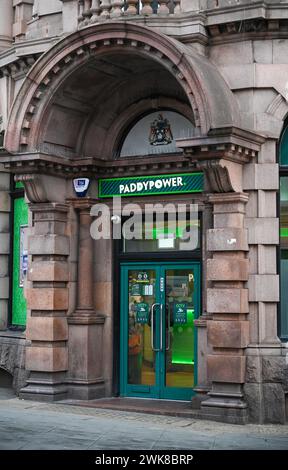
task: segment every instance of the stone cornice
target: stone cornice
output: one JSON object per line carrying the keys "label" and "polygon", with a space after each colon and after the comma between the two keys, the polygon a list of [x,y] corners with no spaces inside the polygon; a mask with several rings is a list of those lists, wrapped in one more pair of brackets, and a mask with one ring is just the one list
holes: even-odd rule
{"label": "stone cornice", "polygon": [[[286,18],[288,18],[288,7],[286,3],[279,2],[271,4],[264,0],[252,1],[247,0],[237,4],[209,9],[204,12],[207,18],[207,26],[214,24],[224,24],[228,22],[227,20],[234,21],[254,19],[259,17],[272,19],[284,17],[283,13],[286,9]],[[242,13],[242,19],[240,16]]]}
{"label": "stone cornice", "polygon": [[206,29],[206,15],[203,11],[198,13],[192,12],[183,12],[178,15],[163,16],[155,15],[146,17],[141,15],[130,17],[125,16],[117,18],[117,21],[130,21],[136,24],[142,25],[168,35],[184,43],[198,43],[206,46],[208,43],[208,35]]}
{"label": "stone cornice", "polygon": [[166,172],[193,171],[196,165],[190,161],[190,159],[180,154],[174,154],[162,156],[133,157],[123,158],[116,160],[102,160],[91,158],[66,159],[41,153],[5,154],[0,155],[0,163],[4,164],[4,168],[16,175],[31,174],[46,174],[55,175],[64,178],[72,178],[85,175],[89,176],[114,177],[127,175],[156,174],[162,174]]}
{"label": "stone cornice", "polygon": [[177,146],[183,150],[185,155],[190,157],[191,161],[196,162],[203,160],[215,160],[224,159],[243,164],[249,162],[252,158],[256,156],[260,149],[261,145],[265,142],[265,138],[258,134],[248,131],[236,128],[228,127],[229,128],[215,129],[209,132],[208,136],[200,136],[187,139],[177,139]]}
{"label": "stone cornice", "polygon": [[[40,55],[46,51],[56,42],[61,38],[55,37],[50,38],[38,39],[37,40],[21,41],[15,43],[8,49],[0,53],[0,76],[3,75],[3,71],[7,73],[12,68],[11,72],[16,69],[20,69],[22,62],[28,61],[29,69]],[[35,59],[30,64],[31,58]]]}
{"label": "stone cornice", "polygon": [[10,76],[15,79],[18,79],[23,77],[27,74],[29,70],[40,56],[39,54],[32,54],[34,55],[29,55],[21,57],[14,58],[14,60],[8,64],[4,66],[0,67],[0,78],[4,77],[5,76]]}
{"label": "stone cornice", "polygon": [[194,137],[189,139],[177,140],[177,146],[183,149],[184,153],[199,170],[203,171],[206,177],[207,186],[206,190],[216,193],[224,193],[237,192],[239,189],[239,173],[231,168],[231,164],[238,166],[248,163],[257,156],[262,144],[265,142],[265,137],[247,130],[240,129],[235,127],[227,127],[219,129],[215,129],[209,132],[207,136]]}
{"label": "stone cornice", "polygon": [[288,5],[283,3],[269,4],[264,1],[248,3],[224,7],[206,11],[207,19],[206,28],[210,37],[209,42],[211,45],[224,43],[235,42],[251,39],[288,38]]}

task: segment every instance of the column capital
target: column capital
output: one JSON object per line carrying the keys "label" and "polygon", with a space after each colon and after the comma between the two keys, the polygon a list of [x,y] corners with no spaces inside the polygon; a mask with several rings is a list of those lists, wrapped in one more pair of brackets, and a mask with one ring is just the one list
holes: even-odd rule
{"label": "column capital", "polygon": [[81,197],[83,198],[77,197],[79,198],[70,198],[66,199],[66,203],[71,205],[74,209],[80,212],[90,211],[91,207],[99,202],[99,200],[94,198],[88,197]]}
{"label": "column capital", "polygon": [[215,205],[216,204],[229,204],[240,203],[247,204],[249,199],[249,194],[241,192],[235,193],[237,192],[233,192],[229,193],[219,193],[215,194],[213,193],[208,195],[208,202]]}
{"label": "column capital", "polygon": [[50,202],[52,203],[46,202],[42,202],[44,203],[31,203],[29,204],[29,208],[33,213],[40,212],[38,213],[59,212],[66,213],[70,210],[68,204],[60,203],[56,203]]}

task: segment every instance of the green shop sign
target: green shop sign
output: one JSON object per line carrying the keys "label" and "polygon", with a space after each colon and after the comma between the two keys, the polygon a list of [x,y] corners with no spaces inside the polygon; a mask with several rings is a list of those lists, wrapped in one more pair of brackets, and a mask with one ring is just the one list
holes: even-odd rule
{"label": "green shop sign", "polygon": [[140,196],[187,193],[199,193],[203,191],[204,185],[204,178],[203,173],[185,173],[183,174],[177,174],[148,176],[144,176],[132,178],[123,178],[99,179],[99,197],[104,198],[122,196],[120,197],[135,196]]}

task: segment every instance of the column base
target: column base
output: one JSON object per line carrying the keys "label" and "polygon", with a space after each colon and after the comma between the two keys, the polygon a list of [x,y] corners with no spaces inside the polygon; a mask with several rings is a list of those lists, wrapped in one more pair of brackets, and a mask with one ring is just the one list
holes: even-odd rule
{"label": "column base", "polygon": [[195,410],[200,410],[202,402],[208,399],[209,398],[208,393],[210,391],[211,387],[204,385],[196,385],[198,386],[193,389],[195,393],[196,391],[196,395],[192,397],[191,402],[191,408]]}
{"label": "column base", "polygon": [[210,404],[207,399],[202,405],[201,408],[201,415],[204,419],[231,424],[236,424],[243,425],[248,424],[248,413],[247,408],[242,409],[238,409],[226,407],[217,406],[216,403]]}
{"label": "column base", "polygon": [[213,383],[213,389],[208,394],[209,398],[201,403],[201,412],[204,418],[215,421],[224,422],[231,424],[248,424],[248,409],[243,396],[242,390],[240,390],[241,385],[237,384],[225,384]]}
{"label": "column base", "polygon": [[104,324],[105,320],[105,316],[104,318],[103,315],[96,314],[95,310],[93,308],[89,309],[81,309],[79,308],[69,316],[67,318],[68,324],[71,325],[85,325]]}
{"label": "column base", "polygon": [[78,383],[74,382],[68,383],[68,398],[78,400],[92,400],[101,398],[105,397],[105,385],[103,380],[94,382],[88,382],[83,381]]}
{"label": "column base", "polygon": [[51,374],[41,373],[31,373],[27,381],[27,385],[20,390],[19,395],[20,399],[37,401],[46,402],[54,402],[62,400],[67,398],[67,387],[64,383],[63,374],[60,374],[55,377],[51,376]]}

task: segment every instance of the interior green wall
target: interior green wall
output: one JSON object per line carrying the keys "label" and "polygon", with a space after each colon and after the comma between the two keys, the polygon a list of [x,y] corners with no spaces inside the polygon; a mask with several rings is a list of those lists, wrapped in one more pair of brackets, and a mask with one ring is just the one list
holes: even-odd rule
{"label": "interior green wall", "polygon": [[12,325],[26,326],[26,315],[27,309],[26,300],[24,297],[23,288],[19,286],[20,282],[20,228],[24,225],[28,225],[28,207],[23,197],[14,199],[13,236],[13,264],[12,287]]}

